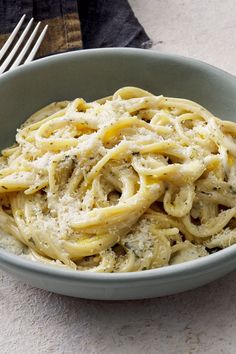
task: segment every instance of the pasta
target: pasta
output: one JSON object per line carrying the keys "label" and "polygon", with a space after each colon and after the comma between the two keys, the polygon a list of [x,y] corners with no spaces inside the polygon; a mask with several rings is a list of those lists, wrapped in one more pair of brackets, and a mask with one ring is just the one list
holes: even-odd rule
{"label": "pasta", "polygon": [[220,120],[197,103],[185,99],[156,96],[140,88],[124,87],[115,92],[113,96],[88,103],[81,98],[51,104],[30,117],[17,132],[15,145],[2,151],[0,159],[0,226],[3,231],[26,246],[28,256],[37,261],[91,272],[129,272],[157,268],[204,256],[236,243],[236,123]]}

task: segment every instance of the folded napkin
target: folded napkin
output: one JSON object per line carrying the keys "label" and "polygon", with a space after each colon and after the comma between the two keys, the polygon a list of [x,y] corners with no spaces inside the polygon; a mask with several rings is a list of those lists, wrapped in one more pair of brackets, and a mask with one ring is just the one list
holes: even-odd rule
{"label": "folded napkin", "polygon": [[[151,46],[151,41],[136,18],[127,0],[44,0],[4,0],[0,2],[0,49],[23,14],[25,14],[29,20],[32,16],[37,21],[42,21],[43,25],[48,24],[49,26],[46,36],[36,56],[40,57],[56,53],[85,48],[112,47],[137,47],[146,48]],[[23,29],[27,22],[26,20]]]}

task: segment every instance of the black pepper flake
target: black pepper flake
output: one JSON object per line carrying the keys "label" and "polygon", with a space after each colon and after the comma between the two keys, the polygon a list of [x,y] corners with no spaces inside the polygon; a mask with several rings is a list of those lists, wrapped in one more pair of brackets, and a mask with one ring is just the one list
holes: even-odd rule
{"label": "black pepper flake", "polygon": [[29,243],[30,242],[35,246],[36,245],[35,242],[32,237],[29,239]]}

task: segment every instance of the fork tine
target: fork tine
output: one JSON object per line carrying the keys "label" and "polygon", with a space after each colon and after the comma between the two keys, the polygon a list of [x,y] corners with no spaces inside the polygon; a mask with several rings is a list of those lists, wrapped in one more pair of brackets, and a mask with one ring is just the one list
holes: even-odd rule
{"label": "fork tine", "polygon": [[33,17],[29,22],[25,29],[21,35],[17,42],[3,63],[0,68],[0,74],[2,74],[5,70],[6,68],[9,64],[16,53],[19,47],[24,39],[30,28],[33,21]]}
{"label": "fork tine", "polygon": [[36,35],[41,22],[39,22],[34,29],[34,30],[26,43],[22,50],[19,54],[18,56],[10,68],[9,71],[13,69],[19,65],[23,59],[27,51],[34,39]]}
{"label": "fork tine", "polygon": [[33,59],[35,55],[36,54],[38,49],[41,44],[41,42],[42,42],[48,28],[48,25],[46,25],[40,35],[34,46],[31,51],[29,55],[24,63],[25,64],[26,64],[30,63]]}
{"label": "fork tine", "polygon": [[13,41],[19,30],[24,20],[26,15],[24,14],[21,18],[20,20],[9,37],[3,47],[1,48],[0,53],[0,61],[2,58],[5,54],[9,47]]}

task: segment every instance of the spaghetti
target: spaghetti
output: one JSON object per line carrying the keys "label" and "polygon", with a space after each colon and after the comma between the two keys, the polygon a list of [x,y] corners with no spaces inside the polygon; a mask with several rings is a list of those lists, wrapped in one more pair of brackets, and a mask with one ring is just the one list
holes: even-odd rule
{"label": "spaghetti", "polygon": [[110,97],[89,103],[80,98],[70,102],[66,101],[49,105],[30,117],[17,132],[15,145],[2,151],[0,162],[0,228],[27,246],[29,256],[38,261],[70,267],[74,269],[99,272],[128,272],[156,268],[204,256],[216,250],[227,247],[236,242],[236,161],[236,123],[219,120],[198,104],[184,99],[155,96],[148,92],[134,87],[123,87]]}

